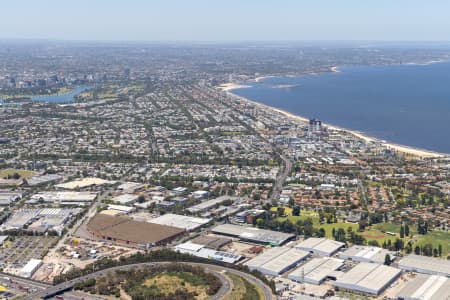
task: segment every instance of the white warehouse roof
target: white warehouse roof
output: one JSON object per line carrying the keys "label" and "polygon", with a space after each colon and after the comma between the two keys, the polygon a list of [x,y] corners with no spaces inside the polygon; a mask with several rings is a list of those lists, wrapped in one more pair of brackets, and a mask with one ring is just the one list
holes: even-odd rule
{"label": "white warehouse roof", "polygon": [[409,282],[397,295],[397,299],[412,300],[433,300],[450,299],[450,279],[442,276],[418,274],[415,279]]}
{"label": "white warehouse roof", "polygon": [[398,263],[398,266],[403,270],[434,275],[440,275],[450,277],[450,261],[442,259],[430,257],[416,255],[410,254],[401,259]]}
{"label": "white warehouse roof", "polygon": [[212,228],[212,232],[214,233],[238,237],[243,240],[247,240],[247,241],[267,244],[271,244],[277,246],[282,244],[295,236],[295,235],[281,232],[262,229],[231,224],[222,224]]}
{"label": "white warehouse roof", "polygon": [[188,242],[175,246],[175,250],[181,253],[185,253],[193,255],[199,257],[230,263],[235,263],[239,261],[242,257],[242,256],[223,251],[218,251],[206,248],[205,246],[197,244],[191,242]]}
{"label": "white warehouse roof", "polygon": [[188,231],[195,230],[207,224],[213,220],[209,218],[203,218],[187,216],[174,214],[165,214],[159,217],[149,220],[150,223],[171,226],[184,229]]}
{"label": "white warehouse roof", "polygon": [[31,259],[20,271],[20,276],[30,278],[35,272],[42,264],[42,260],[38,259]]}
{"label": "white warehouse roof", "polygon": [[394,282],[401,273],[401,270],[381,264],[369,263],[361,262],[352,269],[339,278],[333,284],[334,286],[345,289],[355,291],[376,295],[380,294],[385,289],[393,282]]}
{"label": "white warehouse roof", "polygon": [[341,248],[345,246],[345,243],[340,242],[323,238],[309,238],[295,245],[295,248],[301,249],[307,251],[312,252],[318,255],[325,256],[331,256],[337,252]]}
{"label": "white warehouse roof", "polygon": [[310,253],[299,249],[286,247],[276,247],[268,250],[247,262],[245,264],[251,270],[257,270],[266,275],[276,276],[287,271],[289,269],[293,267],[299,262],[303,260],[308,257]]}
{"label": "white warehouse roof", "polygon": [[395,252],[390,251],[379,247],[369,246],[354,245],[348,249],[343,252],[339,254],[339,257],[343,259],[350,259],[354,261],[363,262],[384,263],[386,254],[389,254],[392,260],[395,256]]}
{"label": "white warehouse roof", "polygon": [[343,265],[344,261],[340,259],[327,257],[325,258],[314,258],[308,262],[301,266],[296,269],[288,275],[288,278],[294,281],[301,282],[305,282],[315,284],[320,284],[329,276]]}

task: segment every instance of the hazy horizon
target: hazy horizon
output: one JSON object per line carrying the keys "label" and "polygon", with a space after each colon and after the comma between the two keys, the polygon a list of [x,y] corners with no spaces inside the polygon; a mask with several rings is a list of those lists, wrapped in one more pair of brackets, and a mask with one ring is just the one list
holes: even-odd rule
{"label": "hazy horizon", "polygon": [[81,0],[74,2],[18,0],[2,4],[0,15],[0,27],[7,29],[0,33],[0,39],[9,39],[97,41],[168,42],[199,42],[290,41],[339,41],[426,42],[449,41],[450,33],[450,20],[447,15],[450,10],[450,3],[443,1],[424,2],[417,0],[404,0],[394,1],[382,0],[371,3],[354,0],[336,1],[329,0],[309,1],[284,1],[280,3],[269,1],[244,1],[211,2],[206,0],[190,1],[171,0],[162,2],[137,0],[127,1],[102,0],[94,1]]}

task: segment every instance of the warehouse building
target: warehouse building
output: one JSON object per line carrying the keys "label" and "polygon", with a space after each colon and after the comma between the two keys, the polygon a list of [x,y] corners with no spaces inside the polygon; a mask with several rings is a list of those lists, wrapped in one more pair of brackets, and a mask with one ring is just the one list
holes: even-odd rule
{"label": "warehouse building", "polygon": [[9,191],[0,191],[0,206],[8,206],[22,198],[22,194],[20,193]]}
{"label": "warehouse building", "polygon": [[334,286],[340,288],[347,290],[365,293],[373,295],[378,295],[383,291],[399,277],[401,273],[401,270],[381,264],[362,262],[340,277],[333,284]]}
{"label": "warehouse building", "polygon": [[250,260],[243,264],[251,270],[257,270],[262,273],[266,275],[276,276],[281,274],[296,266],[300,262],[302,261],[310,255],[310,253],[299,249],[287,247],[276,247],[270,249]]}
{"label": "warehouse building", "polygon": [[91,187],[95,186],[112,185],[116,183],[116,181],[108,181],[100,178],[92,177],[85,177],[87,178],[83,178],[68,182],[55,185],[55,188],[64,189],[74,190],[75,189]]}
{"label": "warehouse building", "polygon": [[295,245],[295,249],[296,248],[316,254],[322,256],[331,256],[338,252],[341,248],[345,246],[345,243],[340,242],[327,239],[323,238],[309,238]]}
{"label": "warehouse building", "polygon": [[450,261],[437,258],[416,255],[410,254],[401,259],[398,263],[399,268],[404,269],[402,270],[433,275],[439,275],[443,276],[450,277]]}
{"label": "warehouse building", "polygon": [[185,230],[179,228],[145,222],[135,221],[125,217],[111,216],[103,214],[97,214],[91,219],[87,225],[88,232],[98,238],[133,247],[144,248],[148,248],[159,245],[164,245],[185,234]]}
{"label": "warehouse building", "polygon": [[333,273],[337,270],[343,266],[344,262],[343,260],[335,258],[323,257],[325,258],[314,258],[296,269],[288,275],[288,278],[294,281],[299,282],[305,282],[318,285],[322,283],[327,277],[333,277]]}
{"label": "warehouse building", "polygon": [[131,205],[135,203],[138,200],[139,196],[134,194],[122,194],[112,198],[112,201],[119,204],[124,205]]}
{"label": "warehouse building", "polygon": [[189,254],[193,255],[197,257],[205,258],[213,260],[220,261],[228,263],[235,263],[241,260],[244,257],[223,251],[219,251],[210,249],[202,245],[190,242],[187,242],[182,244],[175,246],[175,250],[181,253]]}
{"label": "warehouse building", "polygon": [[213,228],[212,231],[214,233],[238,238],[244,241],[263,244],[269,244],[273,246],[279,246],[294,238],[296,235],[281,232],[261,229],[253,227],[249,227],[231,224],[222,224]]}
{"label": "warehouse building", "polygon": [[46,203],[66,205],[76,205],[82,206],[93,201],[97,197],[97,193],[89,192],[75,192],[69,191],[65,192],[59,191],[58,192],[54,191],[47,191],[43,192],[40,192],[31,196],[30,201],[26,202],[32,204],[44,202]]}
{"label": "warehouse building", "polygon": [[202,218],[180,215],[176,214],[172,214],[168,213],[170,214],[165,214],[159,217],[149,220],[150,223],[171,226],[184,229],[188,231],[193,231],[198,229],[203,226],[213,221],[209,218]]}
{"label": "warehouse building", "polygon": [[397,299],[402,300],[433,300],[450,299],[450,279],[444,276],[430,275],[418,274],[415,279],[409,282],[397,295]]}
{"label": "warehouse building", "polygon": [[380,264],[384,263],[386,255],[390,255],[391,261],[395,256],[395,252],[384,249],[379,247],[369,246],[354,245],[345,251],[339,254],[339,258],[360,262],[380,263]]}
{"label": "warehouse building", "polygon": [[44,175],[40,175],[29,178],[26,181],[29,186],[34,186],[48,184],[50,183],[59,181],[63,179],[64,178],[60,175],[56,174],[46,174]]}
{"label": "warehouse building", "polygon": [[31,259],[19,272],[19,276],[27,278],[31,278],[33,275],[39,268],[43,263],[42,260],[38,259]]}
{"label": "warehouse building", "polygon": [[220,205],[222,203],[228,200],[233,201],[237,198],[226,196],[222,196],[217,198],[205,201],[191,207],[187,208],[187,212],[188,211],[193,214],[201,213]]}
{"label": "warehouse building", "polygon": [[201,235],[190,241],[193,242],[193,243],[203,245],[207,248],[217,250],[232,242],[232,240],[228,238],[224,238],[211,235]]}

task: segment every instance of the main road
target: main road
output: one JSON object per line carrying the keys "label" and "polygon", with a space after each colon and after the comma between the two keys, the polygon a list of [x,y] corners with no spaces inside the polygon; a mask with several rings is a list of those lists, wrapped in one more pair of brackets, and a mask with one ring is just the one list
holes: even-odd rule
{"label": "main road", "polygon": [[[217,276],[221,280],[222,286],[216,294],[210,299],[217,300],[221,299],[231,291],[231,287],[232,285],[230,281],[223,273],[225,271],[242,277],[259,287],[264,292],[264,299],[269,300],[275,299],[270,288],[263,282],[259,279],[247,273],[230,268],[211,264],[188,262],[176,262],[179,263],[193,265],[202,267],[205,271],[210,272]],[[110,272],[113,272],[119,270],[128,270],[143,267],[153,267],[159,265],[169,264],[175,262],[150,262],[146,263],[142,263],[119,266],[99,271],[77,278],[64,282],[29,295],[23,299],[28,300],[46,298],[48,298],[68,290],[72,289],[75,284],[83,282],[89,279],[103,276]]]}
{"label": "main road", "polygon": [[278,201],[281,193],[281,191],[286,180],[286,179],[291,171],[292,167],[292,161],[287,157],[283,154],[280,154],[280,158],[283,160],[284,164],[283,168],[280,171],[276,179],[272,192],[271,196],[268,201],[272,201],[274,200]]}

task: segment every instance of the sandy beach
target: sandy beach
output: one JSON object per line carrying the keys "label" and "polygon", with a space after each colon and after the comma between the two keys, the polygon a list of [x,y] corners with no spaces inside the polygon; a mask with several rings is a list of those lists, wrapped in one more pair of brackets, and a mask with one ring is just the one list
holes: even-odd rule
{"label": "sandy beach", "polygon": [[[360,132],[339,127],[323,123],[329,128],[333,130],[340,131],[344,131],[350,134],[367,142],[378,142],[387,148],[397,152],[412,156],[423,158],[435,158],[448,156],[445,154],[439,153],[427,150],[419,149],[414,148],[407,146],[384,142],[376,138],[368,136]],[[269,109],[273,111],[277,112],[291,119],[299,122],[308,123],[310,119],[303,117],[299,116],[286,111],[263,104],[256,102],[244,97],[234,94],[230,91],[237,88],[241,88],[241,85],[230,83],[219,86],[220,89],[232,95],[263,109]],[[242,87],[250,87],[245,85]]]}
{"label": "sandy beach", "polygon": [[245,85],[234,83],[226,83],[221,85],[217,87],[223,91],[230,91],[234,89],[244,88],[248,88],[251,86]]}

